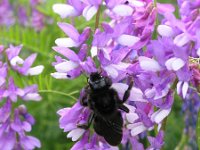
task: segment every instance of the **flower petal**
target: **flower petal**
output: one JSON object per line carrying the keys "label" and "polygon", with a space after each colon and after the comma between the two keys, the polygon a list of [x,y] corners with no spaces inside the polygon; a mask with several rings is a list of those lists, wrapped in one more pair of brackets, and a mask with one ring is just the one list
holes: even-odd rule
{"label": "flower petal", "polygon": [[18,63],[20,65],[24,63],[24,60],[18,56],[16,56],[10,60],[10,62],[12,66],[16,66]]}
{"label": "flower petal", "polygon": [[133,11],[134,11],[133,8],[127,5],[120,4],[120,5],[115,6],[112,10],[114,13],[118,15],[123,17],[132,15]]}
{"label": "flower petal", "polygon": [[130,123],[134,123],[139,117],[136,113],[127,113],[126,116],[128,122]]}
{"label": "flower petal", "polygon": [[176,59],[177,58],[173,57],[169,59],[165,62],[165,66],[166,66],[168,70],[172,70],[173,68],[172,69],[172,64]]}
{"label": "flower petal", "polygon": [[184,45],[190,41],[189,37],[184,33],[183,33],[179,35],[177,35],[174,39],[174,44],[180,47],[184,46]]}
{"label": "flower petal", "polygon": [[72,141],[77,141],[80,137],[81,136],[82,136],[85,131],[86,130],[78,128],[76,129],[75,129],[69,132],[67,136],[68,138],[72,138]]}
{"label": "flower petal", "polygon": [[181,92],[182,83],[184,82],[180,81],[177,83],[177,93],[180,94]]}
{"label": "flower petal", "polygon": [[56,65],[55,64],[55,69],[59,72],[64,73],[74,69],[78,67],[78,64],[71,61],[67,61],[65,62],[60,63]]}
{"label": "flower petal", "polygon": [[197,54],[200,58],[200,48],[198,48],[197,53]]}
{"label": "flower petal", "polygon": [[165,4],[157,3],[157,8],[159,13],[163,14],[171,12],[171,13],[175,11],[175,7],[171,4]]}
{"label": "flower petal", "polygon": [[70,16],[74,16],[78,15],[78,12],[74,9],[75,8],[71,6],[66,4],[54,4],[53,7],[53,11],[61,16],[61,18],[65,18]]}
{"label": "flower petal", "polygon": [[128,2],[135,7],[144,7],[145,6],[145,2],[140,1],[136,0],[132,0]]}
{"label": "flower petal", "polygon": [[140,122],[136,123],[127,125],[127,128],[130,129],[131,129],[131,135],[134,136],[135,136],[145,131],[146,129],[147,131],[147,129],[142,122]]}
{"label": "flower petal", "polygon": [[157,61],[153,59],[143,56],[140,56],[139,59],[140,66],[143,70],[156,72],[161,70],[161,68]]}
{"label": "flower petal", "polygon": [[51,73],[51,76],[55,78],[56,79],[68,79],[67,74],[68,73],[64,73],[56,72],[55,73]]}
{"label": "flower petal", "polygon": [[94,6],[90,7],[92,6],[88,6],[84,8],[86,9],[83,10],[83,15],[87,21],[91,20],[94,15],[96,14],[97,10],[98,9]]}
{"label": "flower petal", "polygon": [[96,46],[92,46],[91,50],[90,50],[92,58],[93,57],[97,56],[97,54],[98,50]]}
{"label": "flower petal", "polygon": [[23,98],[25,100],[29,100],[40,101],[41,100],[41,96],[37,93],[30,93],[26,94]]}
{"label": "flower petal", "polygon": [[171,110],[171,108],[169,109],[160,109],[152,114],[151,119],[153,121],[157,123],[158,125],[161,121],[162,122],[163,119],[168,116]]}
{"label": "flower petal", "polygon": [[173,30],[170,26],[164,25],[159,25],[157,29],[158,32],[161,36],[166,37],[172,37],[174,34]]}
{"label": "flower petal", "polygon": [[[131,90],[129,98],[130,101],[136,101],[143,102],[147,102],[147,100],[143,99],[143,95],[142,91],[138,88],[133,87]],[[124,94],[128,87],[128,85],[123,83],[113,83],[112,86],[115,90],[116,89],[119,94],[120,98],[122,98]]]}
{"label": "flower petal", "polygon": [[59,38],[55,40],[55,44],[56,42],[57,46],[64,47],[78,47],[79,45],[80,44],[76,42],[70,38]]}
{"label": "flower petal", "polygon": [[175,71],[177,71],[182,68],[185,64],[185,63],[182,59],[178,58],[176,58],[172,63],[172,69]]}
{"label": "flower petal", "polygon": [[125,46],[132,46],[136,44],[136,43],[141,39],[135,36],[130,35],[122,34],[117,40],[118,43]]}
{"label": "flower petal", "polygon": [[185,98],[188,90],[189,86],[188,82],[184,82],[183,84],[182,91],[183,98]]}
{"label": "flower petal", "polygon": [[53,47],[54,50],[64,56],[70,60],[75,62],[79,62],[80,60],[76,53],[70,49],[66,47]]}
{"label": "flower petal", "polygon": [[63,23],[59,22],[58,25],[65,33],[66,34],[74,41],[78,41],[80,35],[76,28],[70,24],[66,23]]}
{"label": "flower petal", "polygon": [[33,67],[28,69],[27,73],[25,74],[27,75],[29,75],[34,76],[32,75],[37,75],[41,74],[44,68],[44,66],[42,65],[38,65],[40,66]]}
{"label": "flower petal", "polygon": [[115,78],[119,75],[117,70],[111,65],[104,67],[104,70],[107,72],[108,76],[112,76],[110,77]]}

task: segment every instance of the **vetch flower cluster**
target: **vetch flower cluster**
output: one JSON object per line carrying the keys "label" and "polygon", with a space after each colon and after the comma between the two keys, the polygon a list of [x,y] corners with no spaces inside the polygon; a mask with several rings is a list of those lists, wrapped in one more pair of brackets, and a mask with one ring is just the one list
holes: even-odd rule
{"label": "vetch flower cluster", "polygon": [[[7,26],[11,26],[15,24],[20,24],[21,26],[30,27],[34,29],[36,31],[41,31],[49,21],[49,20],[50,19],[37,9],[37,7],[43,3],[41,0],[30,0],[29,3],[30,6],[28,7],[27,7],[23,5],[19,5],[19,3],[15,2],[12,3],[8,0],[1,0],[0,3],[0,14],[1,12],[0,19],[0,25]],[[30,7],[31,12],[28,12],[27,8],[29,8]]]}
{"label": "vetch flower cluster", "polygon": [[[120,1],[110,0],[86,0],[82,1],[78,0],[69,0],[67,4],[55,4],[53,7],[54,12],[60,15],[61,18],[68,18],[83,17],[86,21],[95,20],[94,29],[87,27],[81,32],[75,28],[79,24],[59,22],[58,25],[68,37],[57,38],[55,42],[57,46],[52,48],[57,52],[65,57],[56,56],[56,60],[53,64],[57,72],[51,74],[54,78],[61,79],[73,79],[84,73],[88,75],[100,69],[103,76],[108,76],[113,82],[112,88],[116,90],[121,99],[128,86],[131,75],[135,84],[130,93],[130,96],[126,104],[129,109],[129,113],[122,113],[124,122],[123,129],[123,133],[122,146],[127,149],[161,149],[164,143],[164,132],[167,120],[166,120],[172,109],[176,92],[184,101],[191,101],[187,98],[191,95],[190,88],[195,89],[196,94],[199,95],[199,76],[200,72],[199,59],[200,54],[199,36],[200,30],[199,19],[200,15],[198,10],[200,7],[198,1],[190,2],[184,0],[178,1],[180,9],[180,18],[176,18],[174,14],[175,9],[173,5],[169,4],[163,4],[147,0],[124,0]],[[118,147],[112,147],[100,136],[92,131],[92,129],[85,130],[78,127],[77,124],[87,122],[91,109],[81,106],[80,100],[83,95],[84,91],[83,89],[78,100],[72,107],[59,110],[58,113],[61,117],[59,121],[61,127],[65,132],[69,132],[67,137],[74,141],[79,140],[71,149],[118,149]],[[150,146],[140,142],[144,138],[148,140]],[[187,15],[192,11],[194,15]],[[158,134],[154,137],[153,132]],[[100,22],[101,18],[105,20]]]}
{"label": "vetch flower cluster", "polygon": [[22,46],[15,46],[17,47],[11,45],[9,48],[5,49],[3,45],[0,45],[0,105],[1,103],[0,112],[0,149],[4,150],[23,149],[28,150],[41,147],[40,141],[36,138],[26,134],[31,131],[32,127],[35,123],[35,121],[32,115],[28,113],[26,106],[22,104],[18,105],[20,101],[29,101],[31,100],[36,101],[40,101],[41,97],[38,93],[37,85],[27,86],[23,88],[16,85],[14,80],[15,80],[12,76],[13,73],[17,73],[22,76],[34,75],[38,75],[42,72],[44,67],[40,66],[32,67],[32,65],[36,57],[36,54],[31,55],[24,60],[19,56]]}

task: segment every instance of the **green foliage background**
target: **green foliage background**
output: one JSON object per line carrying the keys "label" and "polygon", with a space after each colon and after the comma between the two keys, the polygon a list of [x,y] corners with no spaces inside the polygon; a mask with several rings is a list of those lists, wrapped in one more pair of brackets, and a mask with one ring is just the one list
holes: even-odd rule
{"label": "green foliage background", "polygon": [[[80,89],[86,84],[86,80],[84,76],[82,76],[75,80],[57,80],[51,77],[50,73],[55,72],[51,64],[54,60],[55,53],[52,49],[52,47],[56,38],[65,36],[63,32],[59,28],[57,25],[57,21],[61,21],[70,22],[66,19],[63,20],[53,13],[52,8],[52,4],[60,2],[65,2],[65,0],[47,0],[44,4],[37,8],[46,15],[53,19],[53,23],[45,27],[45,29],[40,32],[36,32],[31,28],[25,28],[18,25],[15,25],[8,28],[6,27],[0,27],[0,44],[8,45],[9,44],[15,44],[13,45],[23,44],[24,47],[22,52],[25,56],[31,53],[39,53],[35,64],[41,64],[45,66],[45,70],[40,76],[36,77],[28,77],[22,78],[15,74],[14,73],[15,81],[19,86],[28,85],[35,83],[39,84],[39,89],[43,98],[42,102],[30,102],[26,103],[27,107],[30,112],[36,119],[36,123],[32,130],[31,134],[37,137],[42,141],[42,150],[69,150],[73,143],[66,138],[66,133],[62,132],[58,125],[58,120],[59,118],[56,112],[61,108],[72,106],[79,94]],[[184,129],[183,117],[181,114],[181,99],[176,98],[172,113],[170,115],[167,121],[165,141],[165,149],[170,150],[174,149],[178,145],[177,149],[181,149],[183,143],[179,143],[182,137],[183,127]],[[85,26],[89,26],[94,27],[94,20],[87,22],[83,19],[76,19],[75,22],[79,30],[82,30]],[[18,4],[24,4],[29,8],[27,0],[19,0]],[[160,0],[159,2],[168,2],[174,3],[174,1]],[[63,95],[55,93],[55,91],[64,93]]]}

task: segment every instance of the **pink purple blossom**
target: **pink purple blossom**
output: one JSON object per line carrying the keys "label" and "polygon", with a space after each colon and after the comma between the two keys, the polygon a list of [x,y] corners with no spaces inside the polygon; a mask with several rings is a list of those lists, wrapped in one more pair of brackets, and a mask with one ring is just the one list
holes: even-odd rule
{"label": "pink purple blossom", "polygon": [[33,75],[40,74],[43,69],[36,69],[30,68],[35,59],[36,55],[28,57],[25,61],[18,56],[23,46],[11,46],[5,50],[3,46],[0,46],[0,51],[1,55],[0,64],[0,102],[3,104],[0,108],[0,149],[5,150],[9,150],[18,149],[16,150],[24,149],[29,150],[42,147],[40,141],[36,138],[27,134],[32,130],[32,126],[36,123],[32,115],[28,113],[26,106],[24,105],[15,106],[17,101],[31,101],[29,100],[37,101],[41,100],[41,96],[38,93],[37,85],[33,85],[27,86],[23,88],[19,87],[15,84],[15,80],[10,74],[11,71],[18,72],[21,76],[26,75]]}
{"label": "pink purple blossom", "polygon": [[[124,124],[123,128],[124,134],[122,141],[122,145],[127,148],[150,149],[161,149],[164,144],[164,131],[162,131],[164,122],[171,112],[174,101],[174,95],[177,93],[184,101],[191,94],[190,89],[192,87],[198,91],[199,85],[199,63],[191,60],[199,59],[199,30],[199,14],[197,10],[200,6],[198,1],[190,2],[183,0],[178,2],[180,9],[181,18],[176,18],[174,14],[175,8],[173,5],[169,4],[154,3],[150,1],[135,0],[137,1],[125,0],[117,1],[113,0],[97,1],[86,0],[82,1],[74,0],[64,4],[55,4],[52,10],[63,18],[83,17],[87,21],[92,20],[96,14],[96,23],[94,31],[87,27],[81,32],[76,29],[76,24],[62,23],[57,24],[65,33],[69,37],[59,38],[54,42],[58,45],[52,48],[62,56],[55,56],[56,60],[53,64],[57,72],[51,74],[54,78],[61,79],[73,79],[83,74],[90,75],[90,73],[100,70],[102,75],[110,77],[113,82],[112,86],[118,93],[120,98],[128,87],[130,76],[134,79],[134,87],[132,88],[130,96],[126,105],[130,109],[129,113],[123,113]],[[65,132],[69,132],[67,137],[74,141],[79,140],[71,149],[80,149],[85,148],[89,145],[95,149],[102,149],[102,145],[108,149],[112,148],[95,133],[90,135],[91,129],[85,130],[79,128],[75,125],[81,121],[86,122],[90,110],[81,106],[79,100],[73,106],[59,110],[58,113],[61,116],[59,122],[61,127]],[[140,141],[142,137],[147,137],[150,144],[150,147],[144,147]],[[156,137],[148,136],[146,133],[153,130],[158,130]],[[98,24],[99,12],[103,16],[104,21]],[[192,17],[187,14],[192,11],[193,13]],[[68,59],[63,59],[64,55]]]}

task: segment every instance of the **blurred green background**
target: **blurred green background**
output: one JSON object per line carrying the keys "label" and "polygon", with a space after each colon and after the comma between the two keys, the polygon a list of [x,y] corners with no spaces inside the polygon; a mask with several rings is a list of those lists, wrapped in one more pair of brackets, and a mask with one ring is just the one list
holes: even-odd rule
{"label": "blurred green background", "polygon": [[[45,66],[45,70],[40,76],[36,77],[26,77],[22,78],[15,74],[15,81],[20,87],[24,87],[24,84],[29,85],[36,83],[39,85],[39,89],[43,98],[41,102],[30,102],[26,103],[29,111],[36,119],[36,123],[33,127],[33,129],[30,134],[35,136],[41,140],[42,146],[41,150],[69,150],[73,143],[68,139],[66,138],[66,134],[59,128],[58,121],[59,117],[56,112],[61,108],[72,106],[79,94],[80,89],[86,84],[86,78],[82,76],[75,80],[57,80],[51,77],[50,74],[55,71],[51,64],[54,60],[54,56],[57,54],[51,49],[55,44],[54,42],[56,38],[61,37],[65,37],[65,34],[61,31],[57,25],[58,21],[70,22],[66,19],[63,20],[58,17],[58,15],[54,14],[52,10],[52,4],[60,2],[65,2],[65,0],[46,0],[46,2],[38,7],[37,9],[42,12],[47,16],[53,19],[53,23],[46,26],[41,32],[37,32],[30,28],[25,28],[18,25],[15,25],[8,28],[0,26],[0,44],[8,45],[9,44],[15,44],[13,45],[23,44],[22,55],[26,55],[32,53],[38,53],[38,56],[36,60],[35,64],[41,64]],[[173,110],[168,119],[167,124],[165,140],[165,150],[173,150],[178,145],[181,138],[184,126],[183,120],[183,116],[181,114],[181,107],[180,102],[181,100],[177,98],[173,107]],[[85,26],[89,26],[94,27],[94,20],[87,22],[83,19],[77,19],[75,20],[77,28],[81,31]],[[29,8],[28,0],[17,0],[17,4],[22,4]],[[159,2],[163,2],[174,3],[174,0],[159,0]],[[63,95],[56,93],[56,91],[64,93]],[[11,1],[16,3],[15,0]]]}

